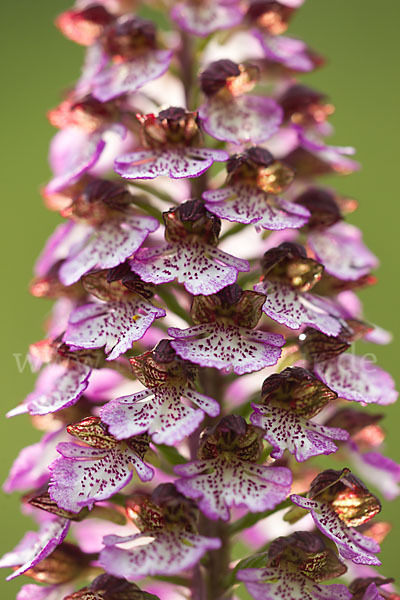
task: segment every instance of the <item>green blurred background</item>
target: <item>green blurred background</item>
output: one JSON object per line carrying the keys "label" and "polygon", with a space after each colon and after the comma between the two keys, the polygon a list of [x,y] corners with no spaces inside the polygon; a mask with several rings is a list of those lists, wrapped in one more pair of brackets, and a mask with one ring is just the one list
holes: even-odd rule
{"label": "green blurred background", "polygon": [[[18,417],[6,422],[2,415],[20,402],[33,387],[34,377],[28,368],[19,374],[14,354],[20,354],[23,361],[30,342],[42,339],[42,325],[51,303],[31,298],[27,289],[35,259],[59,218],[43,207],[39,187],[50,177],[46,158],[49,141],[54,132],[46,120],[45,112],[57,104],[62,90],[74,81],[79,71],[83,55],[81,48],[63,38],[53,25],[54,17],[70,5],[63,0],[2,2],[1,44],[3,61],[2,88],[0,95],[2,122],[3,173],[1,179],[3,204],[2,259],[3,289],[1,300],[4,335],[2,365],[4,370],[2,380],[3,407],[0,420],[2,452],[0,480],[4,480],[12,461],[22,446],[33,443],[40,435],[31,428],[27,417]],[[367,348],[377,355],[378,364],[392,373],[396,378],[400,337],[398,268],[400,208],[396,199],[400,169],[398,161],[399,111],[398,63],[400,58],[398,27],[400,16],[400,0],[308,0],[294,21],[290,32],[307,40],[309,44],[328,58],[328,65],[317,73],[304,77],[304,81],[329,94],[337,110],[332,120],[336,131],[333,142],[343,145],[354,145],[363,167],[362,172],[337,180],[338,189],[358,199],[360,207],[351,220],[363,229],[367,243],[381,259],[378,285],[362,293],[366,318],[394,332],[395,340],[391,346]],[[20,516],[17,495],[0,498],[0,554],[12,548],[30,525],[30,521]],[[382,548],[383,572],[386,576],[398,576],[398,551],[400,535],[399,503],[384,506],[383,518],[394,523],[393,531]],[[386,410],[387,452],[400,462],[400,404]],[[16,590],[28,580],[7,584],[0,580],[0,599],[15,598]]]}

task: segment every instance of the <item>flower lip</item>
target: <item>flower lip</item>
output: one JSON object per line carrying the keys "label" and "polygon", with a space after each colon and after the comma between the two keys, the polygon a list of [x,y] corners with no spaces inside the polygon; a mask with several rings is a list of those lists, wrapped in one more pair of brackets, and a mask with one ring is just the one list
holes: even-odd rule
{"label": "flower lip", "polygon": [[115,62],[122,62],[132,60],[139,54],[148,50],[156,48],[156,30],[154,24],[150,21],[138,17],[127,15],[120,18],[107,28],[103,36],[103,46],[106,53],[112,57]]}

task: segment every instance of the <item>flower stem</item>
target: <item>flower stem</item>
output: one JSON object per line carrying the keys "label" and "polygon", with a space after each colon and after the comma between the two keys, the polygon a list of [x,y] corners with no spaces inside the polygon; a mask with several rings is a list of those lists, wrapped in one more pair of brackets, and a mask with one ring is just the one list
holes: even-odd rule
{"label": "flower stem", "polygon": [[[209,552],[204,563],[204,569],[198,564],[194,570],[192,578],[191,595],[192,600],[229,600],[232,595],[226,595],[225,579],[229,571],[230,557],[230,544],[229,527],[226,522],[209,520],[205,515],[201,515],[199,525],[199,534],[209,537],[216,537],[220,539],[222,544],[220,549]],[[196,58],[193,43],[188,35],[184,31],[181,35],[181,49],[179,55],[183,85],[184,85],[186,103],[188,110],[193,109],[193,100],[195,92],[195,81],[197,69]],[[200,369],[200,381],[203,393],[216,399],[221,404],[221,413],[223,413],[222,405],[224,382],[220,372],[213,368],[204,369]],[[189,446],[192,461],[196,459],[200,440],[200,432],[213,421],[207,417],[202,424],[189,438]],[[207,188],[207,176],[205,172],[199,177],[191,179],[191,196],[201,198],[202,194]]]}
{"label": "flower stem", "polygon": [[178,203],[168,193],[153,186],[142,182],[135,181],[131,181],[130,184],[131,185],[169,204],[170,205],[177,205]]}

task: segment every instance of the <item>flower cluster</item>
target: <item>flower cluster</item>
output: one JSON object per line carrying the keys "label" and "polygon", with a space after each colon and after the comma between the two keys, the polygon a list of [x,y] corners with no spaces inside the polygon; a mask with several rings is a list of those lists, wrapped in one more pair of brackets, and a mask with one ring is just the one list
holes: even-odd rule
{"label": "flower cluster", "polygon": [[[36,264],[31,294],[56,300],[44,339],[29,348],[40,369],[35,390],[7,416],[27,414],[44,438],[19,453],[4,487],[7,492],[21,491],[23,507],[37,522],[37,531],[28,532],[16,548],[0,559],[0,566],[14,569],[8,580],[24,574],[39,583],[24,584],[16,600],[176,600],[191,597],[200,600],[242,599],[245,587],[254,600],[371,600],[399,598],[390,580],[377,576],[379,546],[390,526],[374,519],[381,509],[380,499],[366,487],[368,482],[388,500],[399,495],[400,466],[383,454],[382,415],[367,410],[369,404],[388,405],[398,398],[391,375],[352,351],[357,340],[386,344],[390,335],[365,321],[355,290],[372,284],[378,261],[362,240],[361,231],[344,220],[357,204],[317,181],[320,175],[350,173],[358,168],[351,148],[331,146],[325,141],[333,129],[327,120],[334,109],[325,95],[298,82],[297,76],[321,66],[324,59],[302,41],[285,35],[292,16],[304,0],[149,0],[78,0],[55,21],[64,35],[87,49],[80,79],[48,116],[58,130],[50,145],[51,181],[42,189],[47,206],[65,219],[50,237]],[[331,455],[336,467],[320,471],[316,457]]]}

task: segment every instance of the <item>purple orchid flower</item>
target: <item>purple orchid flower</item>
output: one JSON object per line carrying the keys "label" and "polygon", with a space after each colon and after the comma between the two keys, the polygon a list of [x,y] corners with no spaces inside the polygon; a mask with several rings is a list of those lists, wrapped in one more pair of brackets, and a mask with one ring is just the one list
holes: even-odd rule
{"label": "purple orchid flower", "polygon": [[[93,96],[102,102],[105,102],[125,94],[131,94],[141,88],[148,82],[158,78],[168,70],[173,54],[170,50],[157,50],[155,27],[152,22],[130,15],[124,15],[111,24],[106,30],[102,40],[103,51],[110,61],[97,70],[91,82]],[[101,54],[99,59],[103,61]]]}
{"label": "purple orchid flower", "polygon": [[[102,419],[108,426],[111,434],[120,440],[146,432],[150,435],[154,443],[174,446],[195,430],[204,419],[205,413],[212,417],[219,415],[219,406],[216,401],[192,389],[182,386],[161,386],[142,390],[134,394],[117,398],[108,403],[102,410],[101,415]],[[194,409],[187,405],[182,403],[182,398],[188,399],[200,408]]]}
{"label": "purple orchid flower", "polygon": [[254,85],[254,81],[257,74],[254,69],[238,65],[229,60],[222,60],[211,63],[201,75],[201,87],[207,98],[206,102],[199,107],[199,118],[206,132],[214,138],[236,144],[242,144],[247,142],[260,143],[266,140],[276,132],[283,119],[283,111],[273,99],[260,96],[244,95],[245,91]]}
{"label": "purple orchid flower", "polygon": [[386,405],[394,403],[398,397],[398,393],[394,388],[395,384],[393,378],[385,371],[371,362],[365,356],[358,356],[353,354],[345,353],[337,357],[314,364],[314,371],[321,380],[341,397],[347,400],[361,402],[367,404],[374,403],[382,405]]}
{"label": "purple orchid flower", "polygon": [[133,476],[132,469],[136,471],[141,481],[150,481],[155,473],[143,460],[143,456],[147,449],[146,438],[141,436],[120,442],[108,434],[106,429],[97,417],[90,417],[67,428],[68,432],[89,444],[85,446],[68,442],[59,444],[57,448],[62,457],[56,460],[50,467],[52,477],[49,488],[50,496],[60,507],[73,512],[79,512],[83,506],[93,507],[96,501],[106,500],[123,488],[129,483]]}
{"label": "purple orchid flower", "polygon": [[0,560],[0,567],[18,567],[12,574],[7,577],[8,581],[26,572],[52,553],[55,548],[63,541],[67,534],[70,523],[67,519],[61,518],[53,518],[45,521],[41,527],[39,532],[28,532],[14,550],[4,555]]}
{"label": "purple orchid flower", "polygon": [[286,598],[293,600],[350,600],[351,594],[345,586],[340,584],[326,585],[319,585],[325,581],[343,575],[346,571],[346,566],[338,559],[336,554],[332,549],[328,548],[322,538],[315,534],[302,531],[297,531],[286,537],[279,537],[272,542],[268,551],[268,555],[259,554],[258,563],[263,562],[267,564],[261,568],[248,568],[238,569],[237,578],[245,583],[248,591],[256,600],[279,600]]}
{"label": "purple orchid flower", "polygon": [[292,71],[307,72],[314,70],[316,66],[316,56],[302,40],[280,35],[278,36],[271,35],[264,31],[257,30],[252,33],[260,43],[266,59],[274,63],[278,63],[282,65],[286,68]]}
{"label": "purple orchid flower", "polygon": [[[237,374],[249,373],[276,364],[281,355],[281,347],[284,343],[284,339],[281,335],[253,329],[260,317],[263,297],[255,292],[243,292],[240,287],[235,284],[225,288],[217,294],[210,296],[195,296],[192,307],[192,317],[196,325],[187,329],[169,328],[167,333],[175,339],[170,343],[179,356],[195,364],[233,371]],[[226,311],[230,312],[230,319],[224,318]]]}
{"label": "purple orchid flower", "polygon": [[[137,497],[134,502],[133,513],[136,517],[137,524],[142,532],[125,537],[112,535],[106,536],[103,540],[105,547],[100,554],[100,564],[109,573],[118,577],[124,577],[129,580],[154,575],[173,575],[193,567],[208,550],[215,550],[221,547],[221,539],[205,537],[196,533],[196,518],[192,501],[186,499],[178,492],[172,483],[158,485],[150,497]],[[177,513],[182,517],[177,519]],[[131,547],[126,548],[129,542]],[[124,547],[120,548],[121,543]]]}
{"label": "purple orchid flower", "polygon": [[[295,494],[290,497],[293,503],[299,507],[309,511],[318,529],[326,536],[337,544],[341,556],[352,561],[357,564],[376,565],[382,564],[375,554],[380,552],[380,547],[372,538],[364,536],[354,528],[367,522],[381,510],[381,506],[377,498],[371,494],[361,481],[350,473],[349,469],[344,469],[340,472],[330,469],[319,474],[311,483],[307,498]],[[346,503],[346,498],[352,498],[354,503],[349,510],[341,510],[342,503]]]}
{"label": "purple orchid flower", "polygon": [[202,37],[206,37],[215,31],[227,29],[234,27],[240,23],[243,17],[243,13],[240,9],[238,0],[224,0],[208,1],[200,4],[192,0],[185,0],[187,1],[175,3],[171,11],[171,17],[179,26],[183,30],[194,35]]}
{"label": "purple orchid flower", "polygon": [[29,412],[32,415],[43,415],[54,412],[75,404],[86,390],[89,384],[89,380],[92,370],[87,365],[78,362],[74,362],[67,366],[54,364],[50,364],[43,369],[37,380],[35,391],[28,395],[24,403],[7,413],[8,417]]}
{"label": "purple orchid flower", "polygon": [[62,597],[66,597],[68,594],[72,593],[75,587],[74,584],[55,585],[43,587],[33,584],[28,584],[23,586],[17,595],[16,600],[58,600]]}
{"label": "purple orchid flower", "polygon": [[[174,351],[169,340],[161,340],[154,350],[131,359],[132,369],[139,380],[145,385],[145,389],[134,394],[113,400],[103,407],[101,414],[102,420],[108,425],[110,433],[119,440],[147,432],[156,444],[174,445],[182,441],[186,435],[190,435],[200,424],[206,413],[211,417],[218,416],[220,409],[219,405],[215,400],[196,391],[193,382],[196,371],[194,365],[181,361]],[[199,408],[194,409],[187,404],[183,404],[182,399],[186,399]]]}
{"label": "purple orchid flower", "polygon": [[400,492],[400,465],[390,458],[383,455],[379,452],[373,451],[367,452],[351,452],[350,457],[355,468],[359,474],[377,488],[387,500],[392,500],[399,496]]}
{"label": "purple orchid flower", "polygon": [[350,600],[352,596],[344,584],[340,584],[322,585],[311,580],[300,573],[289,569],[290,568],[269,567],[262,569],[250,568],[237,571],[237,576],[239,580],[244,582],[248,591],[255,600],[281,600],[286,597],[292,600]]}
{"label": "purple orchid flower", "polygon": [[250,417],[251,424],[263,429],[263,436],[273,447],[271,457],[275,459],[281,459],[286,448],[294,456],[298,462],[302,462],[313,456],[336,452],[337,447],[332,440],[347,440],[349,436],[346,430],[335,427],[328,427],[314,422],[309,419],[315,416],[330,402],[336,399],[337,395],[320,381],[311,373],[299,367],[286,368],[282,373],[272,375],[263,382],[261,397],[261,404],[251,404],[254,411]]}
{"label": "purple orchid flower", "polygon": [[[177,488],[184,496],[197,500],[199,508],[211,519],[230,520],[229,506],[247,507],[251,512],[259,512],[272,509],[285,499],[290,491],[292,476],[290,470],[283,467],[273,467],[260,465],[255,463],[260,454],[259,434],[240,417],[236,415],[224,418],[204,437],[198,454],[199,460],[176,466],[174,470],[181,478],[174,482]],[[225,439],[229,436],[229,442]]]}
{"label": "purple orchid flower", "polygon": [[243,153],[231,156],[227,163],[227,185],[217,190],[209,190],[203,193],[203,197],[206,202],[206,208],[218,216],[227,220],[246,224],[253,223],[259,232],[263,229],[274,230],[302,227],[307,221],[310,214],[307,208],[278,196],[291,182],[293,178],[293,172],[281,162],[275,160],[271,153],[260,147],[252,147]]}
{"label": "purple orchid flower", "polygon": [[165,235],[167,243],[160,247],[143,249],[137,252],[133,260],[129,261],[130,268],[145,281],[158,285],[172,281],[177,278],[179,283],[183,283],[187,291],[195,295],[207,295],[216,293],[226,286],[235,282],[239,271],[248,271],[250,267],[247,261],[237,258],[226,253],[216,247],[220,226],[219,220],[208,212],[200,200],[192,200],[181,205],[177,208],[163,214],[166,227]]}
{"label": "purple orchid flower", "polygon": [[196,113],[188,112],[180,108],[172,107],[162,111],[158,114],[136,115],[142,126],[142,136],[145,149],[129,153],[118,157],[115,162],[115,171],[125,179],[153,179],[159,176],[167,176],[173,179],[197,177],[209,169],[213,162],[222,162],[228,159],[227,151],[199,147],[201,142],[199,125]]}
{"label": "purple orchid flower", "polygon": [[270,318],[292,329],[298,329],[303,326],[311,326],[328,335],[338,335],[343,325],[343,311],[340,306],[330,299],[309,292],[321,277],[324,269],[323,265],[307,257],[305,249],[299,245],[286,242],[275,248],[270,249],[265,253],[262,261],[263,277],[262,281],[254,286],[255,291],[265,294],[266,298],[262,309]]}
{"label": "purple orchid flower", "polygon": [[[217,538],[209,538],[185,531],[163,531],[151,533],[141,534],[141,533],[125,537],[115,536],[108,536],[104,538],[105,549],[100,552],[100,564],[107,572],[119,577],[124,577],[128,579],[157,575],[173,575],[190,568],[197,564],[201,557],[209,550],[215,550],[221,547],[221,541]],[[126,549],[127,543],[132,543],[132,549]],[[124,548],[119,548],[120,544],[124,544]],[[144,543],[140,544],[142,537]],[[136,546],[133,542],[139,542]]]}
{"label": "purple orchid flower", "polygon": [[115,301],[103,303],[93,303],[80,306],[74,310],[70,317],[66,332],[63,339],[66,343],[79,348],[100,348],[104,346],[104,350],[107,355],[106,360],[114,360],[130,348],[134,342],[142,338],[156,318],[164,317],[166,313],[164,309],[156,307],[145,299],[138,297],[131,301]]}
{"label": "purple orchid flower", "polygon": [[307,499],[297,495],[292,495],[291,499],[298,507],[309,510],[317,528],[326,536],[337,544],[341,556],[346,559],[351,560],[357,564],[380,565],[381,561],[374,555],[380,551],[379,545],[372,539],[362,535],[357,530],[347,527],[335,512],[325,503],[314,500]]}
{"label": "purple orchid flower", "polygon": [[107,159],[101,170],[107,171],[107,167],[112,167],[113,160],[124,148],[123,142],[126,135],[126,129],[121,125],[116,124],[92,133],[88,133],[77,127],[70,127],[59,132],[53,139],[50,150],[50,159],[55,175],[45,188],[45,194],[50,195],[58,192],[70,185],[75,183],[87,172],[93,172],[94,167],[104,155]]}
{"label": "purple orchid flower", "polygon": [[353,225],[341,222],[324,231],[314,231],[309,233],[308,242],[317,259],[323,263],[327,272],[339,279],[346,280],[355,280],[367,274],[378,266],[378,260],[367,247],[363,244],[361,231]]}
{"label": "purple orchid flower", "polygon": [[67,286],[79,280],[80,277],[94,268],[101,269],[111,268],[122,263],[140,247],[150,232],[154,232],[159,224],[155,218],[145,215],[127,215],[119,220],[112,220],[104,223],[98,227],[89,229],[88,233],[74,249],[71,256],[67,258],[60,268],[60,279]]}
{"label": "purple orchid flower", "polygon": [[291,150],[288,154],[284,156],[284,160],[296,171],[297,176],[306,178],[334,173],[343,175],[352,173],[360,169],[360,164],[354,160],[347,158],[355,153],[354,147],[345,146],[329,146],[319,139],[315,139],[307,136],[305,131],[300,126],[292,126],[286,133],[286,143],[288,147],[292,146]]}
{"label": "purple orchid flower", "polygon": [[57,431],[46,433],[43,437],[41,441],[22,449],[12,466],[8,477],[4,484],[3,488],[5,492],[10,493],[17,491],[24,492],[34,489],[40,489],[50,478],[49,466],[58,456],[56,449],[58,444],[68,438],[64,428]]}

